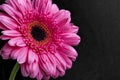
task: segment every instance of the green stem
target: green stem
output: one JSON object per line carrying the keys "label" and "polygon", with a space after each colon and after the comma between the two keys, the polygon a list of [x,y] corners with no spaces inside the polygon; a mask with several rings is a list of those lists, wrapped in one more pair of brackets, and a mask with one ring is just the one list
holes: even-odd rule
{"label": "green stem", "polygon": [[15,77],[20,67],[20,66],[17,62],[14,66],[14,67],[10,75],[9,80],[15,80]]}

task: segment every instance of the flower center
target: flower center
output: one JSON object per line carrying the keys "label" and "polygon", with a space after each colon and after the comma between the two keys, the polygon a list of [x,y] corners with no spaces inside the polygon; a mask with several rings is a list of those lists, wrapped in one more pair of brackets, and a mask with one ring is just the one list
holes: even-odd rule
{"label": "flower center", "polygon": [[34,26],[32,26],[31,34],[34,39],[38,41],[41,41],[45,39],[46,38],[46,34],[45,30],[40,27],[41,26],[36,25]]}
{"label": "flower center", "polygon": [[30,25],[29,23],[27,28],[28,32],[28,37],[26,38],[28,38],[32,41],[33,41],[35,45],[40,45],[38,46],[46,44],[48,41],[49,43],[49,41],[51,38],[50,30],[47,28],[47,26],[37,21],[33,21],[35,22],[31,22]]}
{"label": "flower center", "polygon": [[26,27],[26,25],[20,26],[20,28],[19,29],[22,34],[22,35],[24,38],[23,39],[27,46],[30,46],[28,47],[34,50],[32,51],[39,53],[39,51],[42,51],[41,48],[46,48],[43,46],[45,46],[51,43],[52,37],[51,33],[50,28],[47,28],[49,27],[45,24],[39,21],[34,21],[29,23],[28,23]]}

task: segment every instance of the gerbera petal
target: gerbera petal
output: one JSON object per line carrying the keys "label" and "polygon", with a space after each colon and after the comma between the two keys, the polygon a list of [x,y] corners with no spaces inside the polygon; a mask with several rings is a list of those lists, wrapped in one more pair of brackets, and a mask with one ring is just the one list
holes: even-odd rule
{"label": "gerbera petal", "polygon": [[62,56],[58,53],[55,53],[54,55],[58,60],[62,66],[63,67],[59,66],[59,70],[60,68],[64,68],[60,70],[63,71],[63,74],[65,69],[66,71],[66,63]]}
{"label": "gerbera petal", "polygon": [[45,75],[44,77],[43,75],[43,80],[49,80],[50,76],[51,75]]}
{"label": "gerbera petal", "polygon": [[26,45],[24,41],[22,40],[24,39],[19,38],[21,39],[17,41],[19,42],[16,43],[16,46],[23,47],[27,46]]}
{"label": "gerbera petal", "polygon": [[59,69],[58,71],[57,69],[55,74],[57,75],[52,76],[54,79],[58,77],[59,75],[60,77],[60,74]]}
{"label": "gerbera petal", "polygon": [[24,47],[19,50],[22,50],[18,53],[20,54],[17,58],[17,62],[20,64],[24,64],[22,63],[26,62],[27,59],[26,59],[28,52],[28,47]]}
{"label": "gerbera petal", "polygon": [[26,64],[22,64],[21,67],[21,72],[24,77],[30,76],[29,75],[29,74],[26,69]]}
{"label": "gerbera petal", "polygon": [[70,12],[66,10],[61,10],[55,14],[54,18],[57,24],[61,27],[70,22],[71,20],[70,16]]}
{"label": "gerbera petal", "polygon": [[51,63],[53,67],[53,71],[51,75],[57,75],[55,74],[56,70],[57,62],[56,61],[54,56],[53,58],[53,54],[49,53],[48,52],[48,56],[47,54],[49,60],[50,60]]}
{"label": "gerbera petal", "polygon": [[65,43],[70,44],[68,45],[73,45],[74,46],[79,44],[80,40],[80,38],[77,34],[73,33],[65,33],[61,34],[61,39],[63,39]]}
{"label": "gerbera petal", "polygon": [[4,30],[8,30],[7,29],[1,22],[0,24],[0,29]]}
{"label": "gerbera petal", "polygon": [[63,57],[66,63],[67,70],[68,69],[72,67],[72,61],[67,57],[68,56],[63,53],[59,54]]}
{"label": "gerbera petal", "polygon": [[43,12],[48,15],[49,14],[50,14],[51,9],[52,5],[52,1],[51,0],[47,0],[46,7],[45,7]]}
{"label": "gerbera petal", "polygon": [[51,75],[54,74],[54,67],[50,61],[47,55],[45,54],[41,54],[43,55],[39,56],[40,62],[41,63],[39,63],[42,69],[47,75]]}
{"label": "gerbera petal", "polygon": [[31,2],[30,0],[7,0],[6,3],[7,3],[13,7],[17,10],[19,11],[23,14],[24,14],[26,10],[31,10],[32,7]]}
{"label": "gerbera petal", "polygon": [[1,40],[6,40],[14,38],[13,37],[2,35],[0,37]]}
{"label": "gerbera petal", "polygon": [[12,29],[16,29],[18,25],[17,24],[15,21],[7,16],[0,15],[0,22],[5,26],[7,27],[5,28]]}
{"label": "gerbera petal", "polygon": [[71,23],[69,24],[67,24],[61,27],[60,29],[62,33],[75,33],[76,35],[77,31],[78,33],[79,27],[74,25]]}
{"label": "gerbera petal", "polygon": [[9,59],[10,57],[11,51],[15,48],[10,46],[6,43],[5,45],[1,50],[1,55],[3,58],[4,59]]}
{"label": "gerbera petal", "polygon": [[61,76],[65,75],[65,71],[61,66],[57,66],[58,71],[56,71],[56,76],[54,77]]}
{"label": "gerbera petal", "polygon": [[65,44],[64,44],[58,49],[61,53],[61,51],[73,61],[75,61],[77,56],[78,56],[77,52],[74,48],[69,45]]}
{"label": "gerbera petal", "polygon": [[[16,0],[19,5],[21,5],[20,10],[21,8],[21,12],[23,10],[25,12],[23,9],[31,11],[30,10],[32,9],[32,5],[30,0],[23,0],[25,1],[21,0]],[[19,6],[18,5],[18,7],[19,7]]]}
{"label": "gerbera petal", "polygon": [[46,8],[48,0],[36,0],[34,1],[35,7],[35,9],[39,11],[40,13],[44,13],[44,9]]}
{"label": "gerbera petal", "polygon": [[78,33],[79,27],[72,24],[71,25],[71,31],[69,32]]}
{"label": "gerbera petal", "polygon": [[38,10],[40,4],[40,0],[32,0],[32,5],[34,8],[34,9]]}
{"label": "gerbera petal", "polygon": [[32,78],[34,78],[38,75],[39,71],[39,67],[38,62],[34,61],[33,63],[29,65],[30,73],[31,71],[30,76]]}
{"label": "gerbera petal", "polygon": [[34,54],[36,54],[30,49],[28,53],[28,63],[30,64],[34,62],[35,56]]}
{"label": "gerbera petal", "polygon": [[0,32],[4,35],[14,37],[12,36],[17,37],[22,35],[18,32],[19,31],[14,30],[7,30]]}
{"label": "gerbera petal", "polygon": [[11,53],[10,57],[13,59],[17,59],[18,56],[22,54],[20,54],[21,52],[21,48],[15,48]]}
{"label": "gerbera petal", "polygon": [[40,70],[37,76],[37,80],[41,80],[43,78],[43,74],[41,72]]}
{"label": "gerbera petal", "polygon": [[[16,3],[15,4],[14,0],[6,0],[4,1],[15,9],[17,10]],[[15,0],[15,1],[16,1],[17,0]]]}
{"label": "gerbera petal", "polygon": [[16,38],[14,38],[8,41],[8,44],[11,46],[16,46],[17,40],[19,40],[18,37]]}
{"label": "gerbera petal", "polygon": [[63,65],[62,64],[54,55],[55,54],[49,54],[48,56],[54,67],[54,72],[51,76],[54,78],[56,78],[61,75],[64,75],[65,73],[65,69],[63,69]]}
{"label": "gerbera petal", "polygon": [[27,45],[23,42],[22,37],[17,37],[15,38],[14,38],[8,41],[8,44],[11,46],[16,46],[23,47]]}
{"label": "gerbera petal", "polygon": [[19,12],[12,7],[12,6],[5,4],[4,4],[0,6],[0,9],[4,10],[7,14],[8,14],[14,19],[17,21],[19,18],[22,18],[22,15],[19,13],[21,12]]}
{"label": "gerbera petal", "polygon": [[34,61],[38,61],[38,57],[37,54],[32,51],[32,49],[29,49],[28,56],[28,63],[30,64],[34,62]]}
{"label": "gerbera petal", "polygon": [[59,10],[59,9],[56,4],[53,4],[51,8],[51,12],[54,14],[56,14]]}

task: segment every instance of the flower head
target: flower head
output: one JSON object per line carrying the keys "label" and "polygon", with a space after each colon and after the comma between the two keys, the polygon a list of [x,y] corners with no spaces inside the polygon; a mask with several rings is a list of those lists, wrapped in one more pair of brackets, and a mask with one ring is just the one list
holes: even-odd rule
{"label": "flower head", "polygon": [[17,61],[21,66],[21,71],[24,77],[30,76],[32,78],[36,78],[39,80],[43,79],[47,80],[51,77],[55,78],[59,76],[63,76],[65,74],[65,70],[71,68],[72,66],[72,61],[76,61],[75,60],[77,56],[78,55],[76,51],[72,46],[78,45],[80,41],[80,37],[76,34],[78,31],[78,27],[74,25],[71,23],[70,12],[64,9],[60,10],[58,9],[57,5],[52,3],[52,0],[6,0],[6,4],[4,4],[0,5],[0,9],[5,12],[1,13],[0,14],[0,28],[3,29],[1,39],[4,40],[9,40],[1,50],[1,56],[5,59],[10,59],[8,58],[16,59]]}

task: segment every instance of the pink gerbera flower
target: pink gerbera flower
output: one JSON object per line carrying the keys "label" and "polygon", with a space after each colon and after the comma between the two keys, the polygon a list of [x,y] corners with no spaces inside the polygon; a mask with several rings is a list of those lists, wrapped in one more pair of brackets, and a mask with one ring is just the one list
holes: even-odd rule
{"label": "pink gerbera flower", "polygon": [[76,61],[75,60],[77,56],[78,55],[76,51],[72,46],[78,45],[80,41],[80,37],[76,34],[78,31],[78,27],[74,25],[71,23],[70,12],[66,10],[62,9],[63,10],[59,10],[55,3],[53,5],[51,0],[6,0],[6,4],[0,5],[0,9],[5,12],[1,13],[0,14],[0,28],[3,29],[1,39],[4,40],[9,40],[2,49],[1,52],[1,56],[5,59],[10,59],[8,58],[16,59],[19,64],[20,64],[22,73],[25,77],[29,76],[32,78],[36,78],[39,80],[43,79],[47,80],[51,77],[55,78],[59,76],[63,76],[65,74],[65,70],[71,68],[72,66],[72,61]]}

